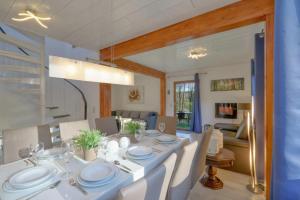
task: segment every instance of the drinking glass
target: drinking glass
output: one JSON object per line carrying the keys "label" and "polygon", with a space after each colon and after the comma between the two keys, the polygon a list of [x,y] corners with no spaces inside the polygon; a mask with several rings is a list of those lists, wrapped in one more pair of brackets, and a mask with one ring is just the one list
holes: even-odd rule
{"label": "drinking glass", "polygon": [[61,147],[65,149],[65,153],[62,155],[64,164],[65,171],[66,171],[65,175],[64,175],[66,179],[68,179],[71,173],[71,171],[69,165],[70,162],[72,158],[75,153],[74,143],[73,145],[72,141],[64,141],[66,142],[62,142]]}
{"label": "drinking glass", "polygon": [[106,137],[102,137],[102,139],[101,139],[99,147],[100,147],[100,151],[104,157],[105,161],[106,160],[106,156],[108,151],[107,147],[108,145],[108,138]]}
{"label": "drinking glass", "polygon": [[142,140],[143,136],[143,132],[141,130],[137,130],[135,133],[135,135],[134,135],[136,140],[139,142]]}
{"label": "drinking glass", "polygon": [[63,158],[65,163],[69,163],[75,152],[74,144],[70,141],[66,142],[62,142],[61,147],[65,149],[66,150],[64,154],[63,153]]}
{"label": "drinking glass", "polygon": [[39,153],[43,153],[44,149],[44,143],[41,142],[34,146],[32,145],[31,144],[29,148],[30,150],[30,157],[32,157],[32,159],[36,161],[37,164],[38,162],[38,155]]}
{"label": "drinking glass", "polygon": [[161,133],[162,131],[162,134],[165,130],[166,126],[164,122],[160,122],[159,125],[159,127],[158,127]]}

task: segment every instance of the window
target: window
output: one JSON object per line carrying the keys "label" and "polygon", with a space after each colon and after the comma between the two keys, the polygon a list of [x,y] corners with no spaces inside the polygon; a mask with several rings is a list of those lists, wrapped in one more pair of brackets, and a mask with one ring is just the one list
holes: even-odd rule
{"label": "window", "polygon": [[174,101],[175,103],[174,108],[174,112],[177,119],[177,129],[189,129],[190,122],[191,118],[192,108],[192,104],[194,96],[194,81],[183,81],[179,82],[175,82],[174,85]]}

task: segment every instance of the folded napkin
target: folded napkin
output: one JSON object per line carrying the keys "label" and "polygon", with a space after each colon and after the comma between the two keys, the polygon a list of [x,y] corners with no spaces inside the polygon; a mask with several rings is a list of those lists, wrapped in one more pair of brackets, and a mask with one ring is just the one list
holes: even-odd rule
{"label": "folded napkin", "polygon": [[127,169],[122,166],[125,166],[130,169],[130,172],[133,176],[133,180],[135,181],[139,179],[144,177],[145,173],[144,171],[144,167],[143,166],[133,162],[127,159],[123,159],[119,157],[118,156],[115,160],[119,161],[120,165],[117,165],[118,167],[127,171]]}
{"label": "folded napkin", "polygon": [[[98,157],[104,160],[106,160],[110,162],[118,161],[121,164],[119,165],[115,165],[118,167],[122,170],[125,171],[129,171],[127,172],[133,175],[133,180],[135,181],[143,177],[144,177],[144,168],[143,166],[136,163],[127,159],[123,159],[119,154],[107,155],[105,159],[103,154],[98,154]],[[127,169],[125,168],[129,168],[130,170],[130,171]]]}

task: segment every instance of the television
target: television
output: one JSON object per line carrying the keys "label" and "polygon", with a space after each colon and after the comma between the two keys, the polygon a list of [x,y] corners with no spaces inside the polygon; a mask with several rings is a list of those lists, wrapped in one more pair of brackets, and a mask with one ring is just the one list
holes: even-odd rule
{"label": "television", "polygon": [[215,103],[215,117],[218,118],[235,119],[237,119],[237,103]]}

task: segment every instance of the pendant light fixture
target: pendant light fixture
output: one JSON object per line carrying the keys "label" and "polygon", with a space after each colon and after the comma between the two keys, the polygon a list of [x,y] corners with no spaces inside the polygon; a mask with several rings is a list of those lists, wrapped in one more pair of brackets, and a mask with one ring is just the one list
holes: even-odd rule
{"label": "pendant light fixture", "polygon": [[34,19],[38,24],[44,28],[49,28],[41,21],[48,21],[52,19],[49,17],[41,17],[37,15],[36,14],[35,12],[30,10],[25,10],[27,11],[18,13],[18,16],[22,17],[20,18],[10,18],[14,21],[20,22],[29,20]]}
{"label": "pendant light fixture", "polygon": [[49,77],[62,78],[76,80],[94,82],[114,84],[123,85],[134,85],[134,74],[131,72],[113,67],[100,64],[96,64],[94,63],[77,60],[54,56],[49,56]]}

